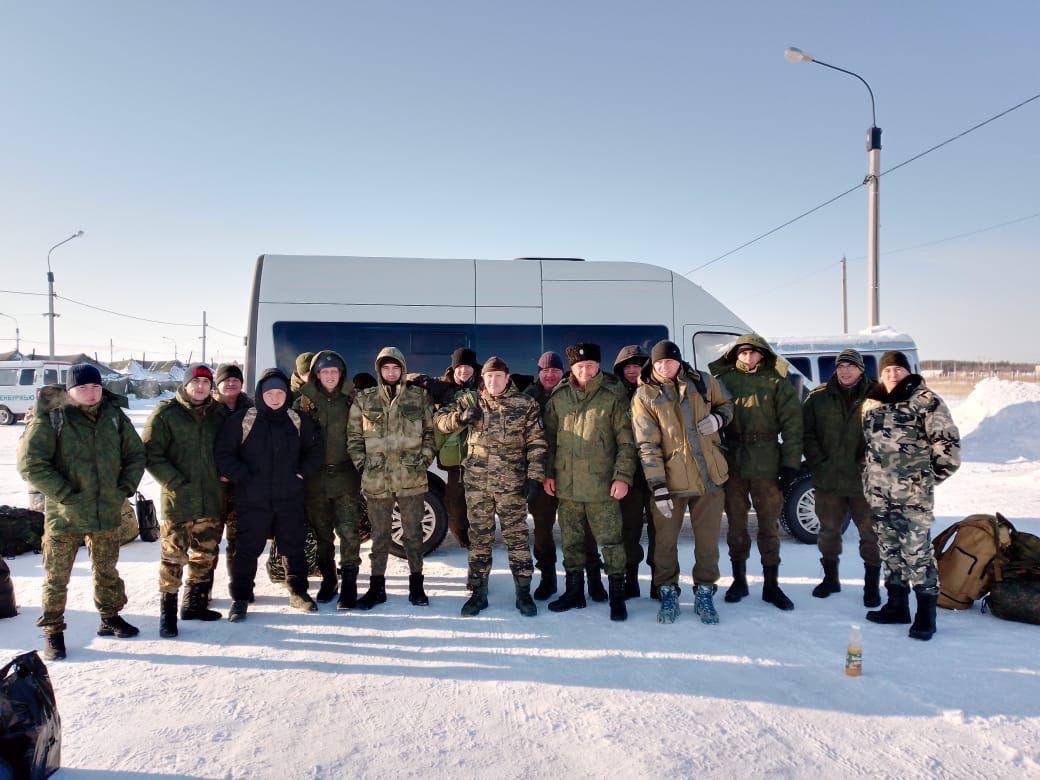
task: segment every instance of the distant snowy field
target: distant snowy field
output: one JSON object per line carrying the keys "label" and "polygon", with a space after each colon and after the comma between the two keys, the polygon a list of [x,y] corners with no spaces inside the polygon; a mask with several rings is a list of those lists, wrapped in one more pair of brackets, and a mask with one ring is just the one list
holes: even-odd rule
{"label": "distant snowy field", "polygon": [[[86,555],[77,563],[69,595],[68,661],[50,664],[63,723],[63,770],[57,777],[346,777],[434,776],[467,777],[842,777],[855,775],[973,777],[1040,776],[1040,627],[1008,623],[975,609],[956,613],[940,610],[937,636],[926,644],[907,639],[905,626],[886,627],[865,623],[854,528],[848,530],[842,565],[843,592],[823,601],[809,595],[821,574],[816,549],[784,538],[781,578],[797,609],[785,614],[759,600],[761,578],[754,579],[752,597],[735,606],[718,599],[721,625],[703,627],[693,613],[689,576],[693,544],[688,529],[682,538],[683,614],[674,626],[658,626],[644,566],[644,598],[630,602],[628,623],[611,624],[604,604],[558,616],[544,610],[529,620],[516,613],[503,549],[496,547],[489,608],[476,619],[462,619],[466,554],[449,542],[426,561],[429,609],[407,605],[407,565],[391,557],[388,603],[369,613],[338,613],[328,604],[316,616],[289,612],[284,592],[259,573],[256,603],[245,625],[182,623],[178,640],[159,640],[157,632],[157,543],[124,546],[120,566],[131,599],[124,615],[143,630],[140,638],[126,641],[98,638]],[[987,380],[967,399],[952,403],[964,436],[964,466],[938,493],[937,530],[971,513],[1001,511],[1020,528],[1040,534],[1040,390],[1034,385]],[[39,645],[40,557],[28,555],[10,561],[22,614],[0,623],[0,659]],[[20,426],[0,429],[0,503],[25,504],[25,488],[13,465]],[[843,676],[844,649],[851,623],[864,626],[864,677]],[[223,561],[218,571],[216,608],[227,611]],[[157,499],[157,485],[146,475],[144,494]],[[131,416],[142,425],[149,408],[136,408]],[[723,538],[723,573],[729,569]]]}

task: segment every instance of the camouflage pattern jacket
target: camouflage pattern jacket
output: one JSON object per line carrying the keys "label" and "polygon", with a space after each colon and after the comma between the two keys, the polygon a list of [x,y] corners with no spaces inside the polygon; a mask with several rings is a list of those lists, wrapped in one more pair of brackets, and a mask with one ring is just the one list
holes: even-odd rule
{"label": "camouflage pattern jacket", "polygon": [[632,485],[636,466],[636,456],[627,395],[616,377],[601,372],[589,382],[585,389],[580,389],[573,377],[563,381],[553,392],[545,408],[544,420],[548,451],[546,474],[556,480],[556,494],[559,498],[581,502],[611,501],[609,493],[611,482],[617,480]]}
{"label": "camouflage pattern jacket", "polygon": [[814,486],[822,491],[845,497],[861,496],[863,490],[862,475],[865,446],[862,427],[861,408],[865,397],[876,386],[876,382],[864,374],[856,385],[847,389],[841,387],[835,375],[825,384],[814,389],[803,403],[804,453],[811,472]]}
{"label": "camouflage pattern jacket", "polygon": [[697,422],[713,412],[721,418],[724,426],[733,418],[734,405],[722,383],[705,372],[699,372],[684,363],[674,382],[665,382],[657,378],[649,364],[643,367],[638,388],[632,402],[632,426],[640,458],[649,485],[666,484],[670,494],[703,496],[707,491],[704,471],[715,486],[723,486],[728,476],[726,459],[721,447],[720,431],[704,436],[697,430]]}
{"label": "camouflage pattern jacket", "polygon": [[468,454],[463,464],[465,487],[470,490],[497,493],[522,493],[527,480],[543,481],[545,474],[546,445],[537,402],[518,392],[511,383],[502,395],[493,398],[486,390],[467,392],[435,414],[434,423],[439,432],[449,434],[463,427],[458,418],[462,411],[477,404],[483,413],[481,419],[469,424],[467,438]]}
{"label": "camouflage pattern jacket", "polygon": [[23,435],[18,447],[18,468],[24,479],[45,496],[45,530],[51,534],[83,534],[120,528],[123,502],[136,491],[145,469],[145,452],[140,437],[120,407],[126,405],[125,400],[105,390],[94,420],[72,403],[62,386],[49,386],[40,390],[33,416]]}
{"label": "camouflage pattern jacket", "polygon": [[[732,423],[725,428],[724,438],[730,474],[746,479],[776,479],[781,466],[798,469],[801,462],[803,446],[803,423],[801,406],[795,390],[786,377],[788,364],[773,352],[766,341],[756,334],[747,334],[737,339],[733,347],[720,358],[709,365],[711,371],[725,386],[733,397],[735,412]],[[746,343],[754,345],[764,356],[754,372],[750,372],[737,365],[737,346]]]}
{"label": "camouflage pattern jacket", "polygon": [[347,382],[347,375],[344,371],[340,384],[331,394],[322,387],[313,366],[325,355],[335,355],[346,365],[341,356],[329,349],[314,354],[307,380],[300,386],[294,408],[298,413],[308,413],[323,435],[325,450],[323,468],[308,478],[306,485],[307,499],[336,498],[345,495],[357,496],[360,490],[360,476],[347,451],[347,429],[349,412],[354,397],[353,386]]}
{"label": "camouflage pattern jacket", "polygon": [[[404,355],[397,348],[387,347],[380,352],[376,360],[377,387],[367,389],[359,393],[350,409],[347,428],[347,448],[351,459],[362,475],[361,488],[367,497],[383,498],[424,494],[428,487],[426,470],[435,457],[433,417],[432,405],[425,390],[407,383],[403,378],[407,371]],[[383,380],[379,368],[380,360],[389,357],[402,364],[402,378],[392,395]]]}
{"label": "camouflage pattern jacket", "polygon": [[934,505],[934,487],[952,475],[960,466],[960,436],[949,409],[939,396],[929,389],[919,375],[911,374],[896,386],[889,394],[881,383],[868,393],[862,405],[862,423],[866,446],[866,456],[863,481],[865,495],[874,512],[882,512],[895,505],[914,511],[930,513]]}
{"label": "camouflage pattern jacket", "polygon": [[151,414],[146,424],[143,435],[148,471],[162,485],[161,504],[163,520],[172,523],[181,523],[202,518],[219,518],[224,500],[224,490],[214,460],[214,444],[223,421],[215,402],[210,397],[202,407],[194,407],[182,386],[173,399],[162,401]]}

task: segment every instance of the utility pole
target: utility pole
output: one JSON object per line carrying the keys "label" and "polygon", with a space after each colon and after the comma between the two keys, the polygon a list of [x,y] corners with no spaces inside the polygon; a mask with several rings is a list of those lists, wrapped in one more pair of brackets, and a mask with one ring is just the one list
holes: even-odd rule
{"label": "utility pole", "polygon": [[841,261],[841,286],[842,306],[843,328],[843,333],[848,335],[848,319],[847,296],[847,267],[846,258],[843,254]]}
{"label": "utility pole", "polygon": [[113,339],[110,338],[110,364],[115,361],[114,360],[114,350]]}
{"label": "utility pole", "polygon": [[207,314],[205,310],[203,312],[202,335],[202,363],[206,363],[206,349],[207,327]]}
{"label": "utility pole", "polygon": [[55,345],[54,320],[57,315],[54,311],[54,275],[52,271],[50,262],[51,254],[55,249],[70,241],[83,235],[84,230],[79,230],[67,238],[51,247],[47,254],[47,260],[48,270],[47,274],[48,288],[48,297],[49,305],[48,312],[44,314],[49,320],[49,358],[53,360],[55,356]]}

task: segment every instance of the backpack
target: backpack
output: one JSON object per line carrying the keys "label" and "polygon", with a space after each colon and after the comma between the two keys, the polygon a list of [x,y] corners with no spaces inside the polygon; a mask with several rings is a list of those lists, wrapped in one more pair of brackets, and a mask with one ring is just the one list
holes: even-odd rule
{"label": "backpack", "polygon": [[11,557],[28,552],[40,552],[42,548],[42,539],[44,531],[44,517],[43,513],[27,509],[5,506],[0,506],[0,557]]}
{"label": "backpack", "polygon": [[14,589],[9,567],[5,560],[0,557],[0,619],[14,617],[18,615]]}
{"label": "backpack", "polygon": [[983,606],[983,612],[988,608],[995,616],[1010,621],[1040,624],[1040,536],[1015,530],[1011,532],[1011,542],[1002,555],[996,570],[995,581]]}
{"label": "backpack", "polygon": [[[435,430],[434,440],[438,463],[441,468],[449,468],[461,466],[468,456],[468,440],[469,430],[468,426],[464,426],[450,434],[443,434]],[[479,406],[479,401],[477,394],[472,391],[467,391],[458,398],[460,411],[471,406]]]}
{"label": "backpack", "polygon": [[[242,431],[241,444],[244,444],[249,436],[257,418],[258,410],[256,407],[250,407],[246,411],[242,421]],[[299,414],[293,409],[288,409],[287,413],[298,434],[301,429],[301,419]]]}
{"label": "backpack", "polygon": [[947,609],[969,609],[976,600],[986,594],[994,581],[995,569],[999,563],[1001,551],[1011,544],[1011,535],[1015,530],[1012,524],[998,513],[994,515],[977,514],[955,523],[938,535],[932,542],[938,569],[939,589],[938,606]]}
{"label": "backpack", "polygon": [[0,776],[42,780],[60,770],[62,737],[61,722],[53,689],[46,666],[35,652],[31,651],[14,657],[11,662],[0,668]]}

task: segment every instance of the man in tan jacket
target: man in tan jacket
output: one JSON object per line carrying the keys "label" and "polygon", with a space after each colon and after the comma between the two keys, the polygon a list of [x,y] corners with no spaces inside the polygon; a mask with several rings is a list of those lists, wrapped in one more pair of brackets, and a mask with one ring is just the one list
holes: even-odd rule
{"label": "man in tan jacket", "polygon": [[695,610],[703,623],[712,624],[719,622],[713,599],[719,574],[719,537],[728,468],[720,444],[719,430],[732,420],[734,405],[726,388],[708,373],[697,371],[683,360],[677,344],[663,340],[653,347],[650,361],[643,368],[632,404],[632,424],[638,452],[654,502],[655,543],[653,584],[660,587],[661,599],[658,622],[673,623],[678,614],[679,574],[677,543],[685,512],[689,509],[695,542],[695,565],[692,573],[695,587]]}

